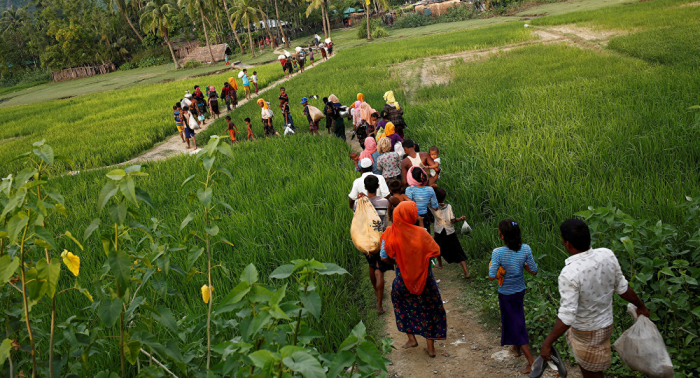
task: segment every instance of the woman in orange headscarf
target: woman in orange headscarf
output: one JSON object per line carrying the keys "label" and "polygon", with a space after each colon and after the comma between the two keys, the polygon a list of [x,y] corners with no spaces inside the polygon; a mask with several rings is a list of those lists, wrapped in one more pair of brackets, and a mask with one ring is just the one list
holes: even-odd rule
{"label": "woman in orange headscarf", "polygon": [[400,203],[393,211],[393,224],[382,234],[380,256],[385,263],[398,265],[396,272],[396,277],[392,285],[391,297],[394,308],[398,331],[408,334],[408,341],[402,348],[410,348],[418,346],[415,334],[421,335],[427,339],[427,346],[426,351],[433,359],[436,355],[434,344],[434,340],[442,340],[446,338],[446,315],[441,297],[430,267],[430,259],[440,255],[440,250],[438,245],[424,228],[415,225],[418,218],[418,210],[416,204],[410,200]]}

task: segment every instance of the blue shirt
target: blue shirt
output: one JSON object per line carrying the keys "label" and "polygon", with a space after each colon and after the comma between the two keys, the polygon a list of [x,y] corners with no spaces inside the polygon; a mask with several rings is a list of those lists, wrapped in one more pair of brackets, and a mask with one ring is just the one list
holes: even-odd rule
{"label": "blue shirt", "polygon": [[522,244],[521,249],[516,252],[505,246],[493,250],[489,272],[489,277],[496,277],[498,267],[502,266],[506,272],[503,286],[499,286],[498,292],[505,295],[515,294],[521,291],[525,290],[524,273],[524,265],[526,262],[532,272],[537,272],[538,269],[533,257],[530,247],[526,244]]}
{"label": "blue shirt", "polygon": [[242,82],[243,86],[249,86],[250,84],[249,79],[247,75],[248,74],[244,74],[242,78]]}
{"label": "blue shirt", "polygon": [[406,196],[411,200],[416,203],[419,215],[425,215],[428,211],[428,205],[434,209],[438,209],[438,202],[434,191],[432,187],[421,187],[411,186],[405,190]]}

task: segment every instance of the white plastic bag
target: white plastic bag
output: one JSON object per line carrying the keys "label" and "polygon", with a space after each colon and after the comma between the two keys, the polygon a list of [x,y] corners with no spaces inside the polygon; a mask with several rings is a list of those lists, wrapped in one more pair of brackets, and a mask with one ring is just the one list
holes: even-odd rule
{"label": "white plastic bag", "polygon": [[285,136],[289,134],[295,135],[295,132],[288,124],[285,128],[284,133]]}
{"label": "white plastic bag", "polygon": [[461,233],[467,235],[465,234],[469,234],[472,230],[472,229],[466,220],[465,220],[463,225],[461,229]]}
{"label": "white plastic bag", "polygon": [[662,337],[657,328],[650,319],[644,316],[637,317],[636,308],[633,304],[628,303],[628,312],[636,320],[635,324],[623,333],[613,345],[625,365],[633,370],[641,372],[653,378],[669,378],[673,377],[674,373],[672,362],[666,348]]}
{"label": "white plastic bag", "polygon": [[401,142],[397,142],[394,146],[394,150],[398,155],[400,159],[403,159],[405,152],[402,146],[402,144]]}

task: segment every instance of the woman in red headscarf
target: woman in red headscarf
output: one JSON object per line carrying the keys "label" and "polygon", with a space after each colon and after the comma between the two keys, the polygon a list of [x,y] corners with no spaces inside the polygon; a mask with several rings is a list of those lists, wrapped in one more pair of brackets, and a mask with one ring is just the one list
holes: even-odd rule
{"label": "woman in red headscarf", "polygon": [[424,228],[415,225],[418,215],[418,210],[416,204],[410,200],[400,203],[393,211],[393,224],[382,234],[380,256],[385,263],[398,265],[396,272],[396,277],[392,285],[391,297],[394,308],[398,331],[408,334],[408,341],[402,348],[411,348],[419,345],[414,335],[421,335],[427,339],[427,346],[426,351],[432,359],[436,356],[434,341],[446,339],[446,314],[441,297],[430,267],[430,259],[440,255],[440,250],[438,245]]}

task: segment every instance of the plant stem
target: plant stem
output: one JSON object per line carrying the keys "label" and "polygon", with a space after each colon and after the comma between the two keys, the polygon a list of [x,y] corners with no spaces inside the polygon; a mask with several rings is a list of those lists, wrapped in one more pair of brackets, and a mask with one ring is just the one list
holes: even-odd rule
{"label": "plant stem", "polygon": [[122,378],[126,378],[126,367],[125,363],[124,342],[124,329],[123,318],[124,312],[121,312],[120,315],[120,321],[119,319],[120,325],[120,356],[121,366]]}
{"label": "plant stem", "polygon": [[[206,233],[206,247],[208,270],[207,268],[208,284],[208,288],[210,297],[209,299],[207,315],[207,363],[206,367],[208,372],[210,367],[211,347],[211,313],[213,301],[212,291],[211,272],[211,258],[210,241],[210,237],[209,233]],[[209,215],[209,210],[205,205],[204,209],[205,213],[205,223],[208,228],[210,224]],[[210,182],[211,174],[211,168],[207,173],[207,180],[205,184],[205,190],[207,189]]]}
{"label": "plant stem", "polygon": [[[25,320],[31,347],[32,365],[32,378],[36,378],[36,372],[37,366],[35,344],[31,327],[30,322],[28,306],[25,270],[24,257],[24,249],[27,230],[29,225],[29,221],[24,228],[20,246],[20,256],[22,291]],[[29,217],[29,213],[26,215]]]}
{"label": "plant stem", "polygon": [[[293,339],[292,345],[296,345],[299,332],[300,332],[300,328],[302,313],[302,309],[300,309],[299,314],[297,318],[297,325],[296,323]],[[310,271],[307,275],[305,279],[304,288],[304,294],[307,294],[308,289],[308,274],[312,273]]]}

